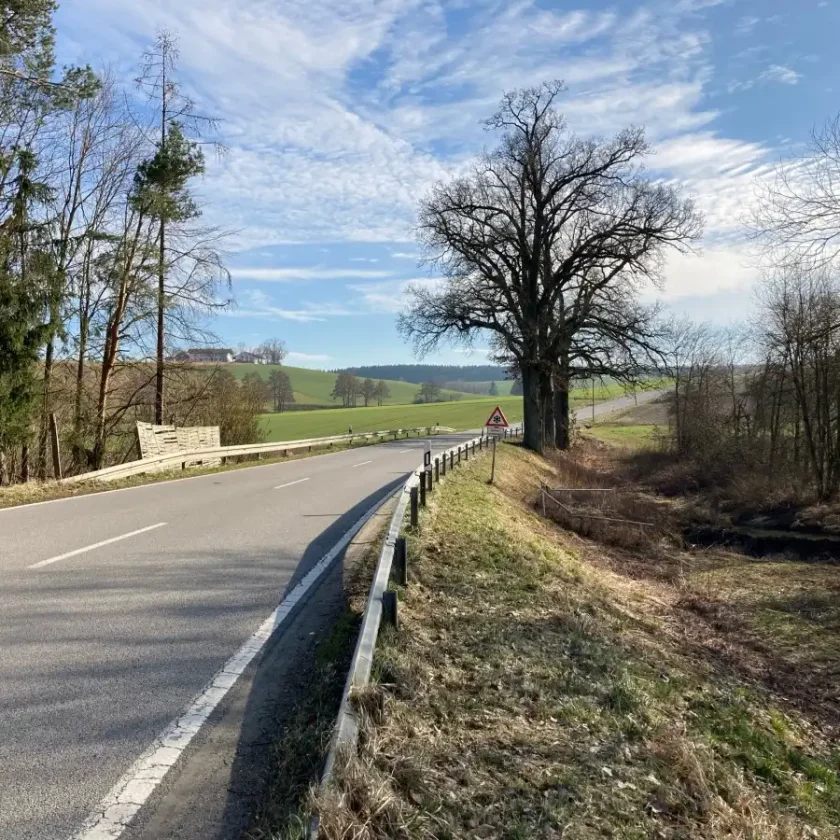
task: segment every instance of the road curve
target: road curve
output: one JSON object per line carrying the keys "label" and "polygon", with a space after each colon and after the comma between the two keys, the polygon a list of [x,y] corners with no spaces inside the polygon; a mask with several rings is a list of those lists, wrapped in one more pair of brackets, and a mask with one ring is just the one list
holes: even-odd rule
{"label": "road curve", "polygon": [[[281,463],[0,510],[0,840],[70,840],[120,778],[260,626],[284,598],[330,550],[365,511],[399,485],[421,461],[426,441],[416,438]],[[464,439],[463,434],[430,438],[436,452]],[[633,397],[595,406],[598,414],[633,403]]]}

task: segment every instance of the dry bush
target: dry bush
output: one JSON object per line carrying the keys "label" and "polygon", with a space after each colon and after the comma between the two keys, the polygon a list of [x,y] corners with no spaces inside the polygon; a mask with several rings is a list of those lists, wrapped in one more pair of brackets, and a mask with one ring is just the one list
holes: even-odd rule
{"label": "dry bush", "polygon": [[557,483],[546,489],[545,496],[538,501],[541,506],[544,502],[546,515],[559,525],[582,536],[613,545],[634,550],[659,551],[681,544],[679,523],[666,503],[638,490],[579,448],[570,452],[557,452],[549,459],[556,471]]}

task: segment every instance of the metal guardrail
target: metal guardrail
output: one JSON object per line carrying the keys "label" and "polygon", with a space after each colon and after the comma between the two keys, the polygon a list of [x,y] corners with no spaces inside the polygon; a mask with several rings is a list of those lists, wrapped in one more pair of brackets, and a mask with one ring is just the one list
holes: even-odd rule
{"label": "metal guardrail", "polygon": [[364,433],[352,434],[292,441],[284,441],[234,446],[226,446],[187,452],[181,452],[135,461],[65,478],[60,483],[75,483],[93,480],[108,481],[175,467],[186,469],[186,465],[221,458],[223,461],[228,458],[268,454],[279,452],[286,453],[291,451],[321,447],[327,447],[337,443],[384,438],[393,435],[395,439],[404,434],[408,436],[412,433],[437,434],[455,432],[452,428],[440,426],[428,426]]}
{"label": "metal guardrail", "polygon": [[[407,509],[411,504],[411,525],[417,526],[418,503],[425,504],[426,496],[433,486],[433,482],[440,482],[453,467],[470,458],[477,451],[489,451],[492,437],[483,431],[480,436],[446,450],[429,464],[415,470],[402,489],[381,550],[370,589],[359,635],[346,681],[320,787],[325,788],[331,780],[337,756],[342,752],[355,750],[358,740],[358,722],[354,712],[352,698],[353,692],[368,685],[379,631],[385,610],[391,610],[390,620],[396,621],[396,595],[388,590],[396,553]],[[514,427],[497,436],[506,439],[519,436],[522,428]],[[310,840],[317,840],[318,820],[316,815],[310,827]],[[400,549],[401,563],[405,563],[404,542]],[[401,572],[405,575],[404,564]]]}

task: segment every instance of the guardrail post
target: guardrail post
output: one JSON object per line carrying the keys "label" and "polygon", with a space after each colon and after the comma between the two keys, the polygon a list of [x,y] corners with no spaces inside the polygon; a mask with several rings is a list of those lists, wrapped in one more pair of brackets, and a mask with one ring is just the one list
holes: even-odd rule
{"label": "guardrail post", "polygon": [[412,528],[417,528],[419,519],[418,514],[418,495],[419,491],[417,486],[415,486],[410,489],[410,522]]}
{"label": "guardrail post", "polygon": [[405,537],[398,537],[395,543],[394,556],[394,575],[398,584],[404,586],[408,586],[407,567],[407,543]]}
{"label": "guardrail post", "polygon": [[396,591],[392,590],[387,590],[382,594],[383,619],[387,625],[391,625],[394,629],[398,629],[398,600]]}
{"label": "guardrail post", "polygon": [[440,461],[439,457],[434,459],[435,482],[440,482]]}
{"label": "guardrail post", "polygon": [[419,499],[421,507],[426,507],[427,502],[426,495],[426,476],[424,471],[420,476],[419,493]]}

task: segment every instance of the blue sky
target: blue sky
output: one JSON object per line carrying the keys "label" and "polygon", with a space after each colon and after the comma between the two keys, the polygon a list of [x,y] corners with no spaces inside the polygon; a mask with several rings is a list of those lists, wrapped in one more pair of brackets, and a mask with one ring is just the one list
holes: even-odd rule
{"label": "blue sky", "polygon": [[[669,259],[664,290],[647,292],[674,310],[721,323],[749,318],[756,269],[743,236],[742,222],[754,197],[755,183],[780,159],[801,150],[812,127],[840,111],[839,0],[666,0],[662,1],[501,0],[64,0],[57,19],[60,59],[111,65],[130,78],[157,28],[168,27],[180,35],[182,81],[204,110],[221,116],[228,156],[211,162],[200,186],[208,220],[237,232],[228,245],[237,306],[212,325],[224,344],[257,344],[266,337],[283,337],[291,351],[288,363],[316,367],[412,361],[411,349],[396,335],[395,319],[409,281],[435,282],[421,265],[412,235],[416,203],[434,181],[452,176],[491,139],[480,127],[505,90],[560,77],[569,88],[560,105],[578,134],[608,134],[630,123],[645,125],[657,152],[648,164],[654,173],[681,183],[706,214],[706,233],[700,255]],[[430,360],[449,363],[482,362],[485,356],[450,350]]]}

